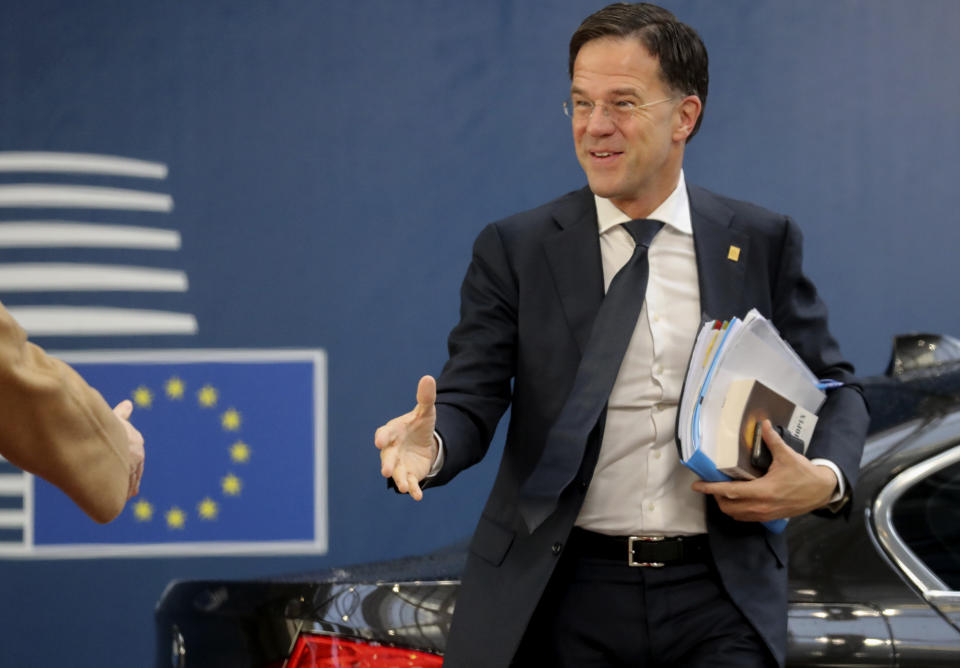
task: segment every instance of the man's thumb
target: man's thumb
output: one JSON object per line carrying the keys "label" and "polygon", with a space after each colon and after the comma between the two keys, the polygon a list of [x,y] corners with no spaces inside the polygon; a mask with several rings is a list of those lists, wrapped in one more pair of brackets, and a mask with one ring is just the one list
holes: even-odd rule
{"label": "man's thumb", "polygon": [[417,393],[416,397],[418,413],[422,415],[424,411],[433,409],[436,401],[436,381],[432,376],[426,375],[421,378],[418,384]]}

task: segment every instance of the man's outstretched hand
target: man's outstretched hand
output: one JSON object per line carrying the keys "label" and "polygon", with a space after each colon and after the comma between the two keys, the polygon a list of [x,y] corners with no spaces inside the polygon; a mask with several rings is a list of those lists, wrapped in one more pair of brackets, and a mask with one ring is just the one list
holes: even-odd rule
{"label": "man's outstretched hand", "polygon": [[144,439],[140,432],[131,424],[130,419],[134,407],[130,400],[123,400],[113,408],[113,412],[122,424],[128,441],[130,470],[129,475],[128,500],[139,493],[140,482],[143,472],[145,454],[144,445]]}
{"label": "man's outstretched hand", "polygon": [[375,445],[380,450],[381,474],[386,478],[392,478],[398,491],[409,495],[418,502],[424,496],[419,483],[429,474],[438,453],[438,445],[434,435],[436,419],[436,380],[430,376],[424,376],[419,382],[416,395],[417,405],[412,411],[391,420],[377,430],[375,434]]}
{"label": "man's outstretched hand", "polygon": [[696,491],[713,495],[722,511],[738,521],[766,521],[797,516],[827,505],[838,484],[835,474],[827,467],[815,464],[788,446],[772,426],[768,419],[762,422],[762,435],[773,457],[773,461],[765,475],[754,480],[711,483],[700,481],[693,482],[692,488]]}

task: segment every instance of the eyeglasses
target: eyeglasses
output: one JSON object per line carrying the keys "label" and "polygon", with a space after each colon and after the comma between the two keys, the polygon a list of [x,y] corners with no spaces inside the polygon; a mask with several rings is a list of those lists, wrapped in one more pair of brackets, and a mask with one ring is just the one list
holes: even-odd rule
{"label": "eyeglasses", "polygon": [[564,100],[563,105],[564,114],[577,122],[586,122],[591,116],[596,106],[601,105],[605,116],[615,123],[623,122],[638,114],[642,110],[666,102],[675,100],[676,98],[671,97],[641,104],[634,101],[626,99],[617,100],[613,102],[596,102],[582,98]]}

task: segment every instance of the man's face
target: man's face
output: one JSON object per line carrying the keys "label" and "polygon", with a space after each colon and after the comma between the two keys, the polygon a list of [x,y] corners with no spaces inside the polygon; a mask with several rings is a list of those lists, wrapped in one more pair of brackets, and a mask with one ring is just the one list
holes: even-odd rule
{"label": "man's face", "polygon": [[572,106],[587,109],[591,101],[595,106],[589,117],[573,118],[573,135],[578,159],[594,194],[610,199],[622,210],[634,217],[646,216],[669,195],[677,184],[687,134],[684,96],[673,91],[661,80],[659,61],[635,38],[608,37],[589,41],[581,48],[574,62],[571,92]]}

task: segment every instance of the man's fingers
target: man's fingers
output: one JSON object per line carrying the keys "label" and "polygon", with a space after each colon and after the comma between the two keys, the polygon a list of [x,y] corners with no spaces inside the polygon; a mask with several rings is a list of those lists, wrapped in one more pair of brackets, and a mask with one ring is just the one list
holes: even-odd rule
{"label": "man's fingers", "polygon": [[701,493],[713,495],[729,499],[739,499],[743,492],[741,488],[745,483],[739,482],[731,482],[709,483],[701,481],[695,481],[692,485],[693,490]]}
{"label": "man's fingers", "polygon": [[131,442],[130,447],[130,453],[134,460],[135,464],[130,473],[130,478],[128,490],[128,500],[139,493],[140,485],[144,469],[144,447],[143,449],[142,438],[139,443],[135,442]]}
{"label": "man's fingers", "polygon": [[133,428],[128,433],[129,440],[128,443],[130,455],[139,466],[142,466],[145,456],[144,440],[140,432]]}
{"label": "man's fingers", "polygon": [[393,477],[398,454],[396,448],[389,448],[380,450],[381,460],[381,473],[383,477],[388,478]]}
{"label": "man's fingers", "polygon": [[142,434],[130,421],[125,419],[124,424],[125,430],[128,437],[128,441],[132,448],[137,448],[141,456],[143,455],[143,451],[144,439]]}
{"label": "man's fingers", "polygon": [[409,471],[405,463],[401,460],[397,460],[390,473],[386,472],[386,464],[382,470],[383,476],[392,478],[397,491],[408,494],[413,498],[418,501],[422,499],[423,495],[419,482],[419,478],[413,473]]}
{"label": "man's fingers", "polygon": [[791,447],[787,445],[775,428],[771,424],[770,420],[764,420],[761,427],[763,439],[770,450],[774,459],[784,455],[786,451],[795,452]]}
{"label": "man's fingers", "polygon": [[436,380],[431,376],[427,375],[422,377],[418,383],[417,394],[417,405],[415,412],[418,417],[431,414],[435,407],[436,397]]}
{"label": "man's fingers", "polygon": [[419,484],[419,481],[416,476],[411,473],[407,473],[407,478],[409,494],[414,500],[419,501],[423,498],[423,494]]}
{"label": "man's fingers", "polygon": [[113,411],[117,417],[126,420],[131,416],[133,409],[133,403],[128,399],[120,402],[113,409]]}
{"label": "man's fingers", "polygon": [[403,461],[398,461],[394,469],[392,477],[395,483],[397,490],[402,493],[408,493],[409,489],[409,476],[407,472],[407,469]]}
{"label": "man's fingers", "polygon": [[376,447],[381,450],[391,445],[394,441],[394,436],[393,431],[389,423],[380,427],[376,430],[374,442]]}
{"label": "man's fingers", "polygon": [[140,476],[136,473],[131,473],[131,479],[129,485],[128,495],[127,499],[133,498],[139,493],[140,485]]}

